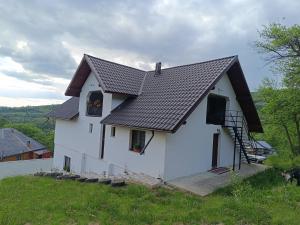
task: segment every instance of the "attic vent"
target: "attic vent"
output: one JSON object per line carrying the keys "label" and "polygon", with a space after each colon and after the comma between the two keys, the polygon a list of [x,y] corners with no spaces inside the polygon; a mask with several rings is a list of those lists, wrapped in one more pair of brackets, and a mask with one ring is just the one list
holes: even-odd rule
{"label": "attic vent", "polygon": [[155,71],[155,75],[157,75],[161,74],[161,62],[157,62],[156,65]]}

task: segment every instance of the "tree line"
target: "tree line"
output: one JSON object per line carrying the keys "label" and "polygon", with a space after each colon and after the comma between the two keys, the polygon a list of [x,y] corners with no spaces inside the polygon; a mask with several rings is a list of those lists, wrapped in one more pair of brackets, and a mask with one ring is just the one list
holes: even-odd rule
{"label": "tree line", "polygon": [[257,97],[263,104],[259,111],[262,120],[265,133],[259,136],[264,138],[274,145],[277,149],[278,155],[270,159],[272,163],[285,168],[300,166],[300,78],[300,26],[296,24],[291,26],[286,26],[278,23],[274,23],[263,27],[259,33],[261,38],[255,42],[256,47],[259,53],[264,55],[266,63],[271,64],[273,73],[277,75],[277,79],[273,78],[268,78],[264,79],[257,92]]}
{"label": "tree line", "polygon": [[33,107],[15,107],[11,108],[7,107],[0,107],[0,128],[14,128],[44,145],[52,152],[54,148],[54,121],[46,117],[46,113],[50,112],[49,108],[52,108],[52,106],[37,106]]}

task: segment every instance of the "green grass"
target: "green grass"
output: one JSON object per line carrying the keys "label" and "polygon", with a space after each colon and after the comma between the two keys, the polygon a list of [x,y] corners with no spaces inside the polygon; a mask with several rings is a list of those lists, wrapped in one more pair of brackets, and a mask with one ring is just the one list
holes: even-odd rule
{"label": "green grass", "polygon": [[163,188],[151,190],[143,186],[131,184],[125,187],[118,188],[97,184],[86,184],[73,181],[58,181],[45,177],[31,177],[33,176],[9,178],[0,181],[0,225],[47,224],[123,224],[162,224],[221,224],[299,224],[300,202],[300,188],[294,185],[285,184],[276,170],[269,170],[242,182],[235,182],[234,186],[221,189],[209,196],[203,198],[177,191],[168,190]]}

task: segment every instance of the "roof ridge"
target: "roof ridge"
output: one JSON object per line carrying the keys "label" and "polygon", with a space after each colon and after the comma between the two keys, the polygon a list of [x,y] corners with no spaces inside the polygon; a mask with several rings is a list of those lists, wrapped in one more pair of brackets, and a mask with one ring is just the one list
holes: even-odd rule
{"label": "roof ridge", "polygon": [[89,57],[95,58],[95,59],[99,60],[113,64],[125,67],[136,70],[143,72],[147,72],[147,71],[133,67],[126,65],[111,61],[99,58],[88,54],[83,54]]}
{"label": "roof ridge", "polygon": [[24,143],[20,138],[21,137],[18,137],[16,133],[22,134],[27,138],[31,138],[27,136],[15,129],[14,128],[14,132],[12,132],[13,138],[14,136],[16,140],[17,139],[27,150],[32,150],[27,146],[28,145]]}
{"label": "roof ridge", "polygon": [[[187,64],[175,66],[162,69],[162,70],[166,70],[175,68],[188,66],[200,64],[207,63],[215,61],[217,61],[230,58],[238,58],[238,55],[233,55],[231,56],[230,56],[219,58],[214,59],[210,60],[202,61],[200,62]],[[146,71],[148,72],[152,72],[155,70],[149,70],[151,71]]]}
{"label": "roof ridge", "polygon": [[87,63],[90,67],[90,68],[94,73],[98,75],[99,76],[95,76],[96,80],[98,81],[98,85],[100,85],[104,92],[106,90],[106,86],[98,72],[93,63],[90,59],[89,56],[85,55],[84,56],[84,57]]}

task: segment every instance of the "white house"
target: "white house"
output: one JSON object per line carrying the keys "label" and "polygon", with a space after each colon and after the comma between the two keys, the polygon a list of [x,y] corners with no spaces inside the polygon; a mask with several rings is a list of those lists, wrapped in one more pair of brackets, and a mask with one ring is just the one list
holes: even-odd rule
{"label": "white house", "polygon": [[161,69],[161,64],[157,62],[155,71],[144,71],[93,57],[85,54],[75,74],[66,91],[66,95],[73,97],[48,114],[56,118],[54,166],[59,169],[69,170],[79,173],[94,172],[94,173],[115,175],[126,172],[132,172],[145,174],[167,181],[178,177],[190,175],[220,167],[232,167],[238,170],[241,160],[247,160],[246,145],[252,144],[248,137],[248,132],[262,132],[261,124],[244,76],[239,63],[237,56],[228,57],[194,64]]}

